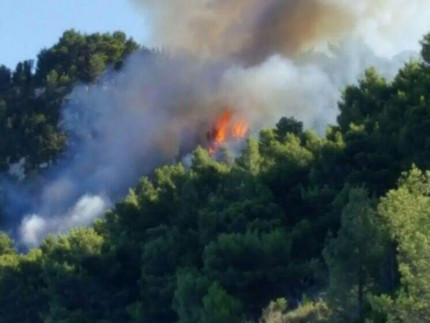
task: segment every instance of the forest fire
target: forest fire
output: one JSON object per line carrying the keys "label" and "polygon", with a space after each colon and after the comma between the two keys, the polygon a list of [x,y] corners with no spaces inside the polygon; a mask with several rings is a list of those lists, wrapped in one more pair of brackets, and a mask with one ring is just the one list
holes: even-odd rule
{"label": "forest fire", "polygon": [[239,140],[245,138],[248,132],[249,127],[246,121],[242,119],[237,120],[234,118],[234,114],[233,110],[228,108],[217,118],[214,124],[212,131],[208,135],[208,140],[210,141],[210,145],[208,149],[209,153],[211,154],[215,153],[220,146],[226,142],[230,140]]}

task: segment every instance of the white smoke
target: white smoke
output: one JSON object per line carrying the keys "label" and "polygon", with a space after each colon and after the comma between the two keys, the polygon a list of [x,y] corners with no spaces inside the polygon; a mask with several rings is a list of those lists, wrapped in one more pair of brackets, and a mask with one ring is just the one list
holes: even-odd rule
{"label": "white smoke", "polygon": [[258,66],[248,68],[240,67],[232,67],[224,74],[222,91],[235,108],[245,111],[254,119],[254,123],[260,122],[260,126],[268,126],[283,116],[293,116],[304,122],[305,126],[311,128],[320,128],[335,120],[337,113],[336,102],[339,98],[339,91],[329,74],[315,64],[296,65],[293,61],[277,56],[273,56]]}
{"label": "white smoke", "polygon": [[78,200],[75,206],[64,214],[55,216],[45,217],[35,214],[25,217],[22,221],[20,228],[20,234],[22,238],[22,242],[27,246],[36,246],[50,233],[66,233],[70,228],[78,226],[87,226],[92,224],[96,218],[100,216],[106,209],[109,204],[109,202],[98,196],[93,196],[85,195]]}
{"label": "white smoke", "polygon": [[[120,72],[109,72],[95,85],[77,87],[70,96],[68,104],[64,107],[61,125],[70,136],[66,156],[40,181],[41,185],[19,227],[20,240],[27,246],[38,245],[48,233],[64,232],[77,225],[88,225],[117,199],[123,197],[128,188],[136,184],[140,176],[147,174],[160,164],[173,161],[188,153],[198,144],[204,144],[212,122],[227,106],[233,108],[236,117],[246,120],[254,133],[265,126],[272,126],[281,116],[293,116],[304,122],[305,126],[322,132],[328,123],[335,123],[338,112],[337,105],[344,84],[355,82],[367,67],[375,66],[390,79],[410,55],[401,54],[406,50],[417,50],[419,41],[425,32],[430,31],[430,20],[426,18],[430,3],[414,0],[390,0],[363,1],[353,4],[346,0],[306,0],[304,5],[299,6],[297,0],[288,0],[289,4],[285,8],[292,8],[298,13],[312,14],[314,4],[322,5],[321,10],[315,11],[327,32],[316,34],[308,30],[303,35],[303,42],[292,43],[283,39],[284,49],[265,42],[264,52],[253,48],[243,36],[242,32],[255,32],[254,41],[261,36],[254,28],[265,24],[259,14],[274,5],[284,8],[280,0],[238,0],[236,9],[245,6],[249,12],[244,16],[239,10],[225,15],[225,21],[215,22],[228,8],[228,0],[145,1],[143,7],[158,12],[150,20],[160,31],[153,33],[168,45],[175,45],[175,35],[184,32],[176,39],[197,56],[177,55],[170,57],[149,56],[138,52],[129,58]],[[201,46],[196,46],[189,24],[197,18],[199,23],[207,27],[214,25],[218,28],[202,43],[205,53],[200,54]],[[325,22],[334,16],[326,13],[326,6],[335,6],[337,10],[353,17],[352,24],[340,19],[339,26],[344,26],[346,30],[334,31]],[[231,30],[232,16],[241,18],[241,28],[235,27],[229,39],[222,39],[224,29]],[[161,19],[185,10],[187,14],[174,25]],[[227,47],[221,50],[217,45],[237,40],[240,46]],[[317,45],[320,50],[306,51],[309,44]],[[281,29],[291,34],[292,25],[285,25]],[[216,47],[215,55],[207,55],[208,49]]]}

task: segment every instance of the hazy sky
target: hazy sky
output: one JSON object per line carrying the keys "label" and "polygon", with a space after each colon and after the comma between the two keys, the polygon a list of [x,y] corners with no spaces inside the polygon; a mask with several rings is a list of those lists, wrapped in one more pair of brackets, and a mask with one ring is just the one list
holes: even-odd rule
{"label": "hazy sky", "polygon": [[142,16],[128,0],[43,0],[39,1],[33,0],[0,0],[0,12],[2,17],[0,21],[0,42],[2,46],[0,53],[0,63],[12,68],[20,61],[27,59],[35,59],[38,52],[43,48],[53,45],[65,30],[72,28],[84,32],[108,32],[120,29],[140,43],[144,42],[146,28]]}

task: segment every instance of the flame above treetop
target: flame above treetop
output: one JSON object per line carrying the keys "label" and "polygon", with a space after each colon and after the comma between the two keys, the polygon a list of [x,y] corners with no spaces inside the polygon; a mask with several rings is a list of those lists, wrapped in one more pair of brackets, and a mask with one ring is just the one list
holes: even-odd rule
{"label": "flame above treetop", "polygon": [[248,133],[249,129],[249,125],[245,120],[236,118],[234,116],[234,112],[231,108],[227,108],[219,115],[215,121],[211,132],[208,137],[211,143],[208,149],[209,153],[213,154],[221,145],[228,141],[235,140],[239,140],[245,138]]}

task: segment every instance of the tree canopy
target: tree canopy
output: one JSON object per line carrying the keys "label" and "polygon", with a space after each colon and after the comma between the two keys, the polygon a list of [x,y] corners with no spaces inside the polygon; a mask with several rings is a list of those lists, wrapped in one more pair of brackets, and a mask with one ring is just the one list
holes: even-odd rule
{"label": "tree canopy", "polygon": [[[127,197],[118,203],[91,227],[74,229],[64,235],[48,237],[41,246],[26,253],[17,252],[11,239],[5,234],[0,234],[0,321],[5,322],[191,322],[213,323],[236,322],[430,322],[430,174],[424,170],[430,169],[430,35],[422,41],[422,60],[408,62],[391,82],[382,78],[375,69],[368,69],[359,83],[344,88],[337,125],[328,126],[325,136],[319,136],[288,115],[281,119],[273,129],[262,129],[258,135],[248,138],[239,156],[218,160],[201,147],[195,148],[189,168],[181,163],[160,167],[129,191]],[[72,30],[65,33],[56,45],[40,52],[36,66],[30,61],[19,63],[14,71],[0,67],[0,167],[25,157],[27,170],[36,172],[40,163],[55,159],[62,150],[66,138],[57,125],[61,105],[76,82],[94,83],[106,68],[120,69],[125,57],[139,46],[122,33],[83,35]]]}
{"label": "tree canopy", "polygon": [[55,45],[48,49],[43,49],[39,54],[36,64],[30,60],[18,63],[15,70],[11,71],[4,66],[0,66],[0,169],[5,170],[11,164],[24,159],[27,173],[38,172],[41,164],[54,162],[64,148],[66,136],[59,127],[60,109],[65,102],[67,96],[78,82],[85,83],[93,83],[109,67],[119,69],[125,59],[130,53],[139,48],[138,44],[121,32],[116,32],[112,34],[98,34],[85,35],[72,30],[65,32]]}

